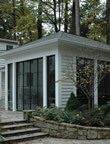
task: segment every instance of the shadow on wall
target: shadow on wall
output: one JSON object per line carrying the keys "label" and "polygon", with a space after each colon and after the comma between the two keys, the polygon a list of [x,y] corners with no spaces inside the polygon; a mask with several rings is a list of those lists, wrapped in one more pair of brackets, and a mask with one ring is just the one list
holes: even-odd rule
{"label": "shadow on wall", "polygon": [[5,110],[5,99],[1,99],[0,102],[0,110]]}

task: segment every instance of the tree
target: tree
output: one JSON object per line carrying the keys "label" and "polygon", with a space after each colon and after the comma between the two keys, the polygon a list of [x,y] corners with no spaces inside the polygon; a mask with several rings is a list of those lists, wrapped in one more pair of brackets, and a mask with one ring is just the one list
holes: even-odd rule
{"label": "tree", "polygon": [[67,32],[68,30],[68,0],[65,0],[65,4],[64,17],[64,31]]}
{"label": "tree", "polygon": [[107,20],[107,44],[110,44],[110,0],[106,0],[106,4],[107,12],[106,10]]}
{"label": "tree", "polygon": [[[78,89],[87,97],[88,103],[88,107],[89,117],[90,119],[91,109],[92,100],[94,93],[98,87],[99,85],[106,75],[110,74],[110,62],[109,64],[105,62],[104,64],[100,64],[97,68],[99,70],[95,71],[94,70],[94,64],[93,60],[84,58],[81,58],[77,57],[77,63],[74,62],[70,64],[67,68],[68,69],[64,71],[64,76],[61,80],[62,82],[66,82],[65,81],[73,84],[73,86],[75,86],[78,91]],[[73,69],[75,64],[77,64],[77,70],[76,73]],[[98,82],[97,80],[98,78]],[[97,88],[96,86],[97,84]]]}
{"label": "tree", "polygon": [[75,19],[75,2],[73,0],[72,11],[72,20],[71,24],[70,31],[72,34],[76,34]]}
{"label": "tree", "polygon": [[38,19],[37,26],[38,34],[38,38],[39,40],[42,36],[42,0],[39,0],[38,7]]}
{"label": "tree", "polygon": [[76,35],[80,35],[80,8],[79,4],[80,6],[79,0],[75,0],[75,21],[76,31]]}
{"label": "tree", "polygon": [[83,36],[91,39],[105,42],[106,41],[105,37],[106,33],[106,23],[105,16],[106,18],[105,12],[106,8],[105,10],[105,5],[102,5],[100,1],[101,0],[82,0],[81,3],[82,3],[81,8],[81,35]]}
{"label": "tree", "polygon": [[[16,25],[16,12],[15,5],[16,5],[15,2],[17,1],[13,0],[12,0],[13,12],[13,26],[15,29]],[[14,40],[16,40],[16,32],[14,32],[13,35]]]}
{"label": "tree", "polygon": [[10,0],[4,0],[6,1],[2,0],[0,2],[0,37],[3,38],[9,39],[7,38],[12,39],[13,39],[12,33],[13,23],[12,24],[13,20],[12,13],[13,13],[12,2],[11,4]]}
{"label": "tree", "polygon": [[37,31],[37,27],[36,14],[33,12],[35,12],[34,9],[34,2],[28,1],[28,2],[25,0],[26,1],[21,0],[19,1],[17,1],[16,6],[17,8],[16,13],[17,17],[16,15],[17,19],[16,20],[16,25],[15,30],[13,27],[13,32],[16,31],[17,35],[17,39],[19,40],[20,44],[27,43],[25,42],[30,42],[39,38],[36,36],[38,35]]}
{"label": "tree", "polygon": [[71,19],[72,19],[71,23],[70,32],[73,34],[80,35],[80,4],[79,0],[73,0],[72,5],[72,9],[71,7],[72,11],[72,13],[71,11],[72,15]]}

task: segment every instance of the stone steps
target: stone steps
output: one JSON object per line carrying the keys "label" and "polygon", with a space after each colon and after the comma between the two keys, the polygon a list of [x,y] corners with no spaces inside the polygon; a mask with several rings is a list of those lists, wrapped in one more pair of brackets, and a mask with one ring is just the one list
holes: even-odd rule
{"label": "stone steps", "polygon": [[12,136],[13,134],[16,135],[24,134],[37,132],[40,131],[40,128],[24,128],[26,129],[13,130],[8,131],[4,132],[2,132],[2,136],[5,137]]}
{"label": "stone steps", "polygon": [[33,124],[31,123],[26,123],[26,121],[25,120],[21,120],[19,121],[4,122],[0,123],[0,124],[2,128],[2,135],[4,139],[1,143],[0,141],[0,144],[2,143],[5,144],[17,144],[19,142],[35,139],[40,137],[44,137],[49,135],[46,133],[41,132],[40,128],[35,128]]}
{"label": "stone steps", "polygon": [[33,124],[31,123],[25,123],[21,124],[11,125],[2,126],[2,130],[3,132],[6,131],[13,130],[22,129],[28,127],[33,127]]}
{"label": "stone steps", "polygon": [[26,139],[26,141],[29,140],[30,140],[41,137],[48,136],[48,133],[44,133],[40,132],[39,133],[35,133],[22,135],[9,137],[5,138],[3,142],[1,143],[6,144],[17,144],[17,142],[25,141]]}
{"label": "stone steps", "polygon": [[0,122],[1,127],[2,126],[7,125],[17,124],[22,123],[26,123],[27,121],[23,119],[22,120],[10,121],[4,122]]}

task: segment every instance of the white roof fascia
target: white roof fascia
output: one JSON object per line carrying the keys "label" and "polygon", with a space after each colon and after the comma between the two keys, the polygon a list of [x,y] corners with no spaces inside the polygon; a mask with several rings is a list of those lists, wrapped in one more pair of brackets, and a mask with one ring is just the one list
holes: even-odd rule
{"label": "white roof fascia", "polygon": [[21,52],[29,49],[38,48],[40,49],[40,46],[43,46],[54,43],[58,41],[58,38],[53,39],[49,40],[43,42],[35,43],[31,45],[30,44],[28,45],[24,45],[22,46],[9,51],[7,51],[4,53],[0,55],[0,58],[4,58],[4,59],[8,56],[14,54],[18,52]]}
{"label": "white roof fascia", "polygon": [[[106,52],[110,52],[110,46],[105,44],[99,43],[101,44],[100,45],[99,44],[98,46],[85,43],[77,42],[79,41],[73,41],[65,39],[60,38],[59,41],[61,42],[70,43],[68,44],[73,44],[74,46],[78,46],[86,48],[90,48],[98,50],[101,50]],[[101,45],[102,44],[103,45],[102,47]],[[104,45],[106,46],[104,48]]]}
{"label": "white roof fascia", "polygon": [[1,42],[10,43],[18,44],[18,41],[11,40],[7,39],[4,39],[0,38],[0,40]]}

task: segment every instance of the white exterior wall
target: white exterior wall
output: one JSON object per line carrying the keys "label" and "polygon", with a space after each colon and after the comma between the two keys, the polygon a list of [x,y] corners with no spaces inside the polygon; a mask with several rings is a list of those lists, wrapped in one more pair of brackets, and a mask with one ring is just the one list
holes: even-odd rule
{"label": "white exterior wall", "polygon": [[[45,42],[43,44],[37,43],[39,44],[33,44],[33,48],[31,45],[29,45],[16,49],[12,54],[10,51],[6,57],[7,65],[10,64],[11,62],[13,65],[13,73],[16,73],[16,63],[19,62],[34,59],[41,58],[42,56],[43,60],[43,106],[47,106],[47,56],[55,55],[55,80],[57,81],[61,80],[64,76],[64,72],[69,72],[68,67],[72,63],[74,62],[73,69],[75,73],[76,71],[76,57],[84,57],[88,58],[95,59],[95,66],[98,66],[97,65],[97,60],[101,60],[110,61],[110,56],[109,58],[110,53],[109,52],[105,52],[101,50],[97,50],[85,47],[79,47],[76,45],[75,44],[64,41],[57,40],[53,40],[51,43]],[[72,83],[64,82],[56,82],[55,86],[56,106],[63,108],[66,106],[67,101],[70,96],[70,95],[72,91],[75,95],[77,94],[76,89],[76,88]],[[16,75],[17,74],[13,75],[13,111],[17,110],[16,109],[16,98],[15,85]],[[94,104],[98,105],[98,97],[97,99],[98,92],[99,91],[95,90],[94,95]],[[5,106],[7,110],[7,95],[6,93]],[[7,73],[7,66],[6,67],[6,73],[5,75],[6,79],[6,83],[8,78]],[[7,84],[5,84],[5,91],[8,92]],[[96,71],[96,67],[95,68]]]}
{"label": "white exterior wall", "polygon": [[[34,48],[23,51],[10,55],[10,57],[7,57],[7,65],[11,63],[12,63],[13,71],[14,75],[13,73],[13,101],[12,103],[13,107],[13,111],[17,110],[16,109],[16,91],[15,93],[16,89],[16,63],[18,62],[25,61],[33,59],[41,58],[42,56],[43,60],[43,106],[47,106],[47,56],[55,55],[55,79],[57,82],[59,76],[58,59],[58,47],[57,43],[53,43],[53,44],[42,46],[39,48]],[[59,105],[59,95],[58,88],[59,90],[59,85],[60,84],[56,83],[55,94],[56,98],[55,99],[56,101],[55,102],[58,107]],[[5,90],[8,91],[7,85]],[[6,103],[6,110],[7,108],[7,101]],[[6,94],[6,98],[7,100],[7,96]]]}
{"label": "white exterior wall", "polygon": [[[64,72],[68,72],[71,70],[67,68],[72,64],[70,63],[74,63],[74,67],[73,69],[75,73],[76,70],[76,57],[84,57],[94,59],[94,62],[95,66],[94,73],[97,69],[97,60],[99,60],[110,61],[110,53],[99,50],[92,50],[89,48],[85,48],[81,47],[83,48],[70,44],[62,42],[64,43],[61,43],[61,41],[59,45],[60,53],[60,66],[61,64],[60,71],[60,79],[64,78]],[[63,108],[65,107],[69,97],[70,97],[71,92],[72,92],[76,95],[77,93],[76,88],[73,84],[72,82],[60,82],[60,86],[61,88],[59,94],[60,92],[61,98],[60,96],[61,107]],[[94,104],[97,105],[98,105],[98,96],[97,98],[98,94],[97,83],[97,77],[95,82],[94,80]]]}
{"label": "white exterior wall", "polygon": [[[5,105],[6,107],[7,110],[7,106],[6,105],[8,105],[4,103],[6,103],[5,98],[5,97],[7,94],[6,95],[7,92],[5,88],[5,82],[7,83],[7,81],[5,81],[5,78],[6,77],[5,74],[5,62],[7,62],[3,59],[0,59],[0,109],[5,109]],[[17,47],[17,42],[16,42],[9,40],[0,39],[0,54],[7,52],[6,51],[7,44],[8,45],[13,46],[13,48]],[[3,67],[4,69],[2,69]]]}
{"label": "white exterior wall", "polygon": [[13,46],[14,49],[17,45],[17,44],[9,42],[4,42],[6,41],[2,42],[0,40],[0,51],[2,51],[6,50],[6,46],[8,45]]}

